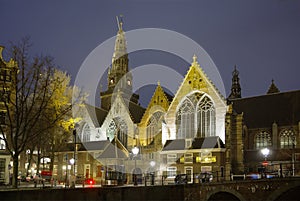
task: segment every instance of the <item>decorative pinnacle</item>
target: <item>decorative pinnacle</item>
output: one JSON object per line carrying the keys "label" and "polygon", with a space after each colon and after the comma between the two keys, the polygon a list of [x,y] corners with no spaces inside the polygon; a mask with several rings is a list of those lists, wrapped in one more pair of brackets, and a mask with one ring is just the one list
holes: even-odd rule
{"label": "decorative pinnacle", "polygon": [[197,61],[197,57],[194,53],[193,60],[193,64],[199,63]]}

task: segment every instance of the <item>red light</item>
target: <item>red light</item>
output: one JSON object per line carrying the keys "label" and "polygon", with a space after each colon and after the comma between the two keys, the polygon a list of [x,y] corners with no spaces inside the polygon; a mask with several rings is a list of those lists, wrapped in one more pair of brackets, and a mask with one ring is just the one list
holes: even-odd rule
{"label": "red light", "polygon": [[93,181],[91,179],[89,183],[92,184],[93,184]]}
{"label": "red light", "polygon": [[268,161],[263,161],[262,164],[263,166],[267,166],[268,165]]}

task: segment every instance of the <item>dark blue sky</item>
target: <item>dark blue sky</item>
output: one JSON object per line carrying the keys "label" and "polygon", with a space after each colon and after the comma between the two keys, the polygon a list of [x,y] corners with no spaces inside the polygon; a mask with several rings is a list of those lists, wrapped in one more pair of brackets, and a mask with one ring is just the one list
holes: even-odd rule
{"label": "dark blue sky", "polygon": [[[227,95],[229,94],[231,83],[231,73],[235,64],[240,72],[243,97],[265,94],[273,78],[280,91],[286,91],[300,89],[300,83],[299,79],[300,69],[300,1],[292,0],[254,0],[248,1],[230,0],[226,1],[212,0],[208,1],[190,0],[116,0],[105,1],[93,0],[74,0],[34,1],[0,0],[0,17],[1,21],[0,44],[7,45],[9,41],[19,41],[23,36],[30,35],[34,46],[32,50],[33,54],[48,54],[54,57],[57,64],[64,70],[68,71],[74,78],[83,61],[91,51],[104,41],[116,34],[117,29],[116,16],[122,14],[124,18],[124,27],[126,31],[143,28],[160,28],[172,30],[188,36],[202,46],[211,57],[218,68],[224,82]],[[152,63],[157,63],[175,68],[181,73],[185,74],[188,69],[188,64],[167,54],[160,54],[156,52],[149,57],[139,53],[130,54],[130,63],[132,67]],[[142,99],[142,104],[146,104],[151,97]]]}

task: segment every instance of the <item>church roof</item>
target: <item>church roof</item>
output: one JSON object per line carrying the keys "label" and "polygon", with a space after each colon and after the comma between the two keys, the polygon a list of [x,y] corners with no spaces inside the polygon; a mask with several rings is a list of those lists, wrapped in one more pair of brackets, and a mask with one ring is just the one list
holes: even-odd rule
{"label": "church roof", "polygon": [[99,155],[98,159],[123,159],[128,157],[128,153],[126,149],[124,147],[119,141],[114,139],[112,142],[109,142],[104,151]]}
{"label": "church roof", "polygon": [[187,148],[185,146],[185,139],[179,139],[171,140],[167,140],[162,150],[163,151],[169,151],[182,150],[201,149],[220,148],[225,148],[225,146],[221,139],[217,136],[212,136],[214,137],[196,138],[194,138],[192,143],[191,147]]}
{"label": "church roof", "polygon": [[[102,151],[106,148],[109,143],[109,140],[104,140],[106,141],[94,141],[79,143],[76,144],[79,145],[77,151]],[[74,149],[74,143],[67,143],[66,146],[62,147],[63,148],[59,151],[65,152],[72,151],[73,153]]]}
{"label": "church roof", "polygon": [[145,111],[145,108],[141,107],[141,106],[134,103],[130,101],[129,104],[129,111],[131,116],[134,123],[139,123],[141,120]]}
{"label": "church roof", "polygon": [[293,91],[280,93],[276,93],[259,96],[247,98],[237,99],[232,100],[233,104],[233,110],[238,113],[243,113],[244,122],[248,128],[266,128],[271,126],[275,122],[280,126],[297,124],[300,120],[300,90],[296,90],[298,91]]}
{"label": "church roof", "polygon": [[95,127],[100,127],[104,121],[108,113],[106,110],[93,106],[89,105],[90,104],[85,104],[85,106],[88,112],[91,119],[92,120]]}

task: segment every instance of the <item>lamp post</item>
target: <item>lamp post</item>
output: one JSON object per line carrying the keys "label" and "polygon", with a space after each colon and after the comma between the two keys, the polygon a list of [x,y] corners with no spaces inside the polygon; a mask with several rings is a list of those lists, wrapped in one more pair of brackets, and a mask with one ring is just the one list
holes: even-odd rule
{"label": "lamp post", "polygon": [[156,162],[155,161],[151,161],[150,163],[151,169],[150,176],[151,174],[151,185],[154,185],[154,180],[155,174],[154,167],[156,164]]}
{"label": "lamp post", "polygon": [[264,156],[264,162],[262,163],[264,167],[264,172],[266,175],[265,171],[266,171],[267,164],[268,166],[267,158],[270,152],[271,151],[267,148],[265,148],[261,150],[261,152]]}
{"label": "lamp post", "polygon": [[74,164],[73,169],[73,173],[75,177],[76,175],[76,154],[77,150],[76,135],[76,129],[75,127],[73,131],[74,141],[74,161],[73,166]]}
{"label": "lamp post", "polygon": [[265,157],[265,161],[266,161],[268,156],[270,152],[271,151],[267,148],[265,148],[261,150],[261,152],[264,156]]}
{"label": "lamp post", "polygon": [[132,148],[133,158],[134,156],[135,166],[133,174],[134,172],[134,184],[136,187],[137,183],[136,168],[136,158],[139,152],[139,148],[135,146],[135,147]]}

